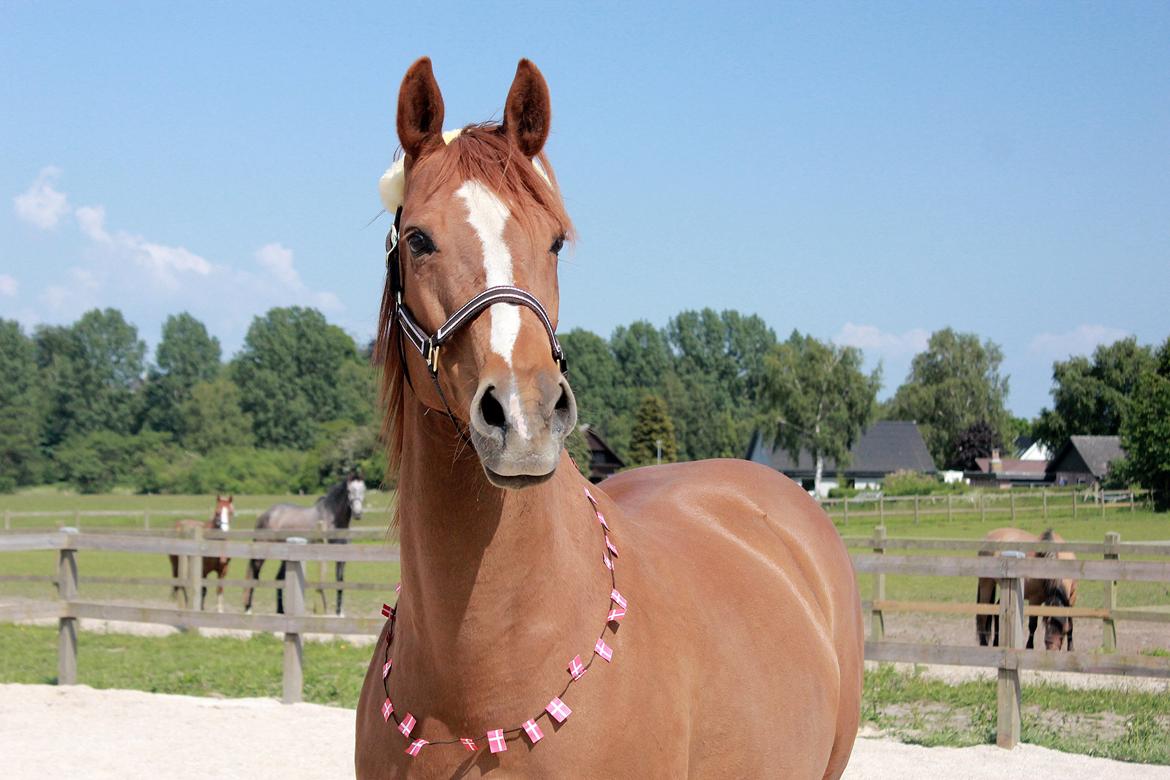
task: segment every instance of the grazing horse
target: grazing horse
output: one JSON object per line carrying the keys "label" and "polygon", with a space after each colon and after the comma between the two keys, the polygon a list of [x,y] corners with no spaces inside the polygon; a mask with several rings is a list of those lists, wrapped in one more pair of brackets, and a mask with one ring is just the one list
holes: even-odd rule
{"label": "grazing horse", "polygon": [[[230,530],[231,521],[234,516],[233,496],[223,497],[217,494],[215,507],[212,517],[209,521],[200,521],[192,519],[184,519],[176,522],[175,529],[181,535],[186,535],[196,528],[226,532]],[[206,557],[202,559],[202,577],[205,582],[210,573],[215,572],[220,583],[217,589],[217,611],[223,613],[223,590],[222,582],[225,577],[230,559],[226,557]],[[173,578],[177,578],[179,569],[179,556],[171,554],[170,559]],[[201,604],[205,602],[206,594],[206,585],[201,589]],[[181,587],[175,585],[172,590],[172,597],[176,597]]]}
{"label": "grazing horse", "polygon": [[[302,531],[348,529],[352,520],[361,520],[366,488],[363,480],[352,472],[343,480],[330,487],[326,494],[317,500],[313,506],[307,507],[291,504],[278,504],[271,507],[258,517],[255,530]],[[258,580],[264,559],[250,559],[248,573],[248,580]],[[245,611],[251,613],[254,589],[248,586],[245,590]],[[340,585],[344,580],[345,561],[337,561],[336,566],[336,580]],[[283,591],[278,588],[276,592],[277,613],[283,613]],[[343,591],[339,586],[337,593],[337,614],[342,615]],[[276,579],[281,582],[285,579],[286,564],[282,561]],[[348,544],[348,539],[330,539],[330,543]]]}
{"label": "grazing horse", "polygon": [[405,153],[400,167],[382,178],[383,203],[397,224],[387,240],[388,270],[377,337],[388,460],[397,476],[402,582],[368,669],[357,710],[355,762],[359,778],[464,776],[489,772],[534,777],[841,777],[858,728],[863,662],[863,632],[859,598],[848,554],[832,523],[801,487],[769,468],[736,459],[653,466],[629,471],[590,487],[562,448],[578,416],[555,331],[558,315],[557,255],[572,229],[551,168],[542,152],[550,123],[549,88],[534,64],[521,59],[499,124],[475,125],[443,138],[443,101],[427,58],[409,68],[398,96],[397,132]]}
{"label": "grazing horse", "polygon": [[[1077,603],[1077,581],[1073,579],[1048,579],[1026,578],[1024,582],[1024,598],[1027,603],[1035,605],[1070,607]],[[1067,650],[1073,651],[1073,618],[1064,616],[1048,616],[1044,618],[1045,628],[1045,649],[1050,650],[1061,650],[1067,636]],[[1049,529],[1040,536],[1015,528],[998,528],[985,535],[985,541],[1010,542],[1064,542],[1063,538]],[[999,645],[999,615],[977,615],[976,620],[977,639],[980,645]],[[992,578],[980,578],[978,583],[977,602],[983,604],[996,604],[997,579]],[[1034,648],[1034,636],[1038,623],[1038,616],[1030,616],[1026,649]],[[1055,558],[1065,560],[1076,560],[1073,552],[1057,552]],[[1050,557],[1052,553],[1042,552],[1028,552],[1027,557]],[[979,555],[995,555],[990,551],[980,551]]]}

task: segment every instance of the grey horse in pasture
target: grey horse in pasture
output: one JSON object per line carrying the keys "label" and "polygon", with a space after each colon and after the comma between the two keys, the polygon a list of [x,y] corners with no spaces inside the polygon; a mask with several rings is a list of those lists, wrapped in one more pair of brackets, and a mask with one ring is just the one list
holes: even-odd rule
{"label": "grey horse in pasture", "polygon": [[[317,500],[313,506],[307,507],[291,504],[278,504],[271,507],[259,516],[256,523],[256,530],[305,531],[347,529],[352,520],[361,520],[366,488],[363,479],[356,474],[352,473],[343,480],[331,486],[326,494]],[[247,578],[258,581],[264,559],[250,559]],[[251,613],[254,589],[249,587],[245,589],[245,611]],[[345,561],[337,561],[336,566],[336,579],[339,584],[344,581]],[[337,614],[342,615],[343,590],[339,587],[337,591]],[[277,588],[277,613],[283,613],[283,591]],[[276,578],[281,581],[285,578],[286,565],[282,562]],[[330,543],[348,543],[348,539],[329,539]]]}

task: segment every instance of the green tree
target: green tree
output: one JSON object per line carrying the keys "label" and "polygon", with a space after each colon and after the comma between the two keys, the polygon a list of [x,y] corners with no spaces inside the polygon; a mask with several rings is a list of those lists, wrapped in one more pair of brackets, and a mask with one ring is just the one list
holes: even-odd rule
{"label": "green tree", "polygon": [[1119,433],[1123,419],[1131,403],[1140,378],[1154,369],[1155,359],[1151,348],[1138,344],[1135,338],[1131,337],[1095,348],[1091,360],[1084,356],[1075,356],[1065,361],[1056,361],[1053,366],[1053,408],[1042,410],[1036,429],[1037,436],[1056,453],[1072,435],[1115,435]]}
{"label": "green tree", "polygon": [[203,455],[221,448],[253,446],[254,438],[251,418],[241,410],[241,392],[233,382],[223,377],[194,385],[188,396],[181,404],[177,413],[178,425],[182,445]]}
{"label": "green tree", "polygon": [[999,374],[1003,356],[1000,347],[989,340],[981,343],[977,335],[947,328],[931,334],[927,349],[914,357],[906,380],[882,412],[889,419],[913,420],[917,422],[936,465],[950,467],[958,461],[956,449],[959,434],[978,421],[988,422],[1001,441],[1008,426],[1005,402],[1008,391],[1008,378]]}
{"label": "green tree", "polygon": [[128,434],[134,427],[136,398],[133,390],[141,381],[146,345],[138,338],[137,329],[126,321],[117,309],[87,311],[72,327],[40,326],[34,336],[42,381],[48,395],[46,413],[46,444],[54,446],[69,437],[83,435],[92,431],[104,430]]}
{"label": "green tree", "polygon": [[646,465],[659,462],[666,463],[674,462],[677,458],[677,445],[675,440],[674,429],[665,401],[659,396],[647,394],[643,398],[638,408],[632,433],[630,448],[630,461],[632,465]]}
{"label": "green tree", "polygon": [[1126,406],[1120,433],[1126,456],[1122,469],[1126,476],[1153,491],[1156,505],[1161,509],[1170,508],[1170,338],[1160,348],[1150,368],[1139,377],[1131,400]]}
{"label": "green tree", "polygon": [[16,321],[0,320],[0,492],[7,492],[20,485],[33,483],[39,476],[41,459],[40,446],[43,396],[37,374],[35,347]]}
{"label": "green tree", "polygon": [[788,340],[773,347],[765,357],[764,389],[768,412],[774,426],[772,440],[797,459],[802,449],[809,452],[815,462],[814,491],[821,496],[824,461],[832,457],[840,467],[847,463],[851,447],[874,416],[876,394],[881,385],[880,367],[867,376],[862,370],[863,356],[859,349],[822,343],[813,337],[794,331]]}
{"label": "green tree", "polygon": [[666,384],[674,375],[674,361],[664,333],[648,322],[639,320],[628,326],[619,326],[610,337],[610,348],[617,366],[615,401],[615,411],[605,430],[607,441],[624,460],[630,460],[631,437],[637,408],[646,393],[661,394]]}
{"label": "green tree", "polygon": [[576,328],[558,337],[569,364],[568,379],[574,392],[578,409],[578,419],[608,437],[610,432],[610,424],[621,411],[619,367],[607,342],[599,336],[587,330]]}
{"label": "green tree", "polygon": [[144,391],[144,425],[154,430],[182,435],[180,408],[189,398],[192,388],[199,383],[213,381],[221,370],[221,351],[219,341],[208,334],[205,325],[186,312],[169,316],[162,327],[162,337],[156,352],[156,365],[150,372]]}
{"label": "green tree", "polygon": [[242,349],[231,364],[231,375],[241,391],[241,408],[252,417],[255,436],[258,446],[306,448],[312,446],[320,423],[345,418],[347,395],[340,382],[346,375],[345,365],[360,361],[355,342],[342,329],[328,323],[320,312],[307,307],[275,308],[252,321]]}

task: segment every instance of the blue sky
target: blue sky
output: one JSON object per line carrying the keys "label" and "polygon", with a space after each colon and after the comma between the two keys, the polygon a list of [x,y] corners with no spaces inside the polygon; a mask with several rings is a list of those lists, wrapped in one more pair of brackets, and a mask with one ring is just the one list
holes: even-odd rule
{"label": "blue sky", "polygon": [[930,331],[949,325],[1000,343],[1011,380],[1010,409],[1026,417],[1048,404],[1052,362],[1127,334],[1155,343],[1170,335],[1170,10],[1166,3],[616,4],[459,4],[131,3],[81,5],[12,2],[0,14],[0,315],[26,324],[69,322],[91,306],[119,306],[153,345],[166,314],[189,309],[234,352],[253,316],[275,305],[312,304],[362,340],[372,335],[381,286],[385,216],[378,220],[377,178],[393,158],[395,93],[405,68],[422,53],[432,56],[452,127],[499,116],[518,57],[532,57],[550,82],[555,119],[548,148],[581,238],[562,264],[562,328],[581,326],[604,334],[639,317],[660,325],[681,309],[709,306],[758,313],[784,338],[793,328],[864,349],[870,364],[884,363],[885,397],[896,388]]}

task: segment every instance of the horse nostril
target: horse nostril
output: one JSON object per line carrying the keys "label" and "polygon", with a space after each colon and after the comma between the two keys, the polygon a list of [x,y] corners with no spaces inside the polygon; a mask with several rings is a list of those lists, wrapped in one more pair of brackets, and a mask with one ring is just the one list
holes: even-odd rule
{"label": "horse nostril", "polygon": [[480,408],[483,419],[490,426],[503,429],[506,425],[506,420],[503,408],[495,398],[492,392],[494,388],[490,387],[483,393],[480,404]]}
{"label": "horse nostril", "polygon": [[561,411],[565,411],[569,409],[569,401],[568,394],[564,385],[562,385],[560,395],[555,405],[555,410]]}

